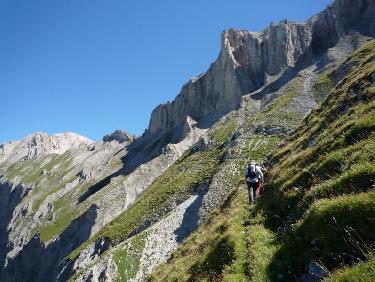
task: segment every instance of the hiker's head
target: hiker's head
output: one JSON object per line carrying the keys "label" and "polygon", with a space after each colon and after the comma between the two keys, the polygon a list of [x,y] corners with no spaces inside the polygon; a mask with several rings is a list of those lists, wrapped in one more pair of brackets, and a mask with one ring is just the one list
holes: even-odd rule
{"label": "hiker's head", "polygon": [[250,163],[250,165],[256,165],[256,161],[255,160],[251,160]]}

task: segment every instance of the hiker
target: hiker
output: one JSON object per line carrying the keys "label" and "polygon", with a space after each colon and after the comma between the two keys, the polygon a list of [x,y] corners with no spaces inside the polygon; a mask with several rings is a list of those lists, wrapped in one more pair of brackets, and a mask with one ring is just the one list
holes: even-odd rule
{"label": "hiker", "polygon": [[263,180],[263,175],[261,166],[256,163],[256,162],[252,160],[247,166],[245,171],[245,175],[248,188],[249,198],[250,203],[254,203],[256,199],[260,196],[262,188]]}

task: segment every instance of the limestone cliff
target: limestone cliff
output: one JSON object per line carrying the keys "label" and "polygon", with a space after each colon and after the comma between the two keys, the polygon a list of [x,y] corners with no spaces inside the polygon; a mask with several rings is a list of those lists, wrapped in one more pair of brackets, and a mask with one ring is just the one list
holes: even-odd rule
{"label": "limestone cliff", "polygon": [[207,72],[197,77],[193,78],[183,86],[181,91],[174,101],[157,106],[152,113],[147,134],[151,135],[171,128],[184,122],[187,115],[198,121],[209,114],[224,114],[236,108],[240,105],[243,95],[254,91],[260,88],[274,76],[280,75],[287,67],[302,67],[311,62],[314,58],[333,46],[344,36],[359,33],[366,36],[373,36],[375,32],[375,21],[373,16],[375,8],[375,1],[365,0],[337,0],[325,10],[304,23],[295,23],[284,20],[277,25],[272,24],[261,33],[230,29],[223,32],[221,43],[221,51],[217,59],[211,66]]}
{"label": "limestone cliff", "polygon": [[[293,23],[285,20],[276,25],[272,24],[261,33],[230,29],[222,33],[222,47],[219,57],[207,72],[189,81],[175,100],[154,109],[147,134],[133,140],[126,132],[117,131],[104,137],[103,141],[93,142],[83,137],[69,133],[50,136],[43,133],[35,133],[22,140],[0,145],[0,210],[6,211],[0,214],[0,281],[143,281],[159,265],[165,262],[173,264],[179,256],[178,246],[194,245],[193,265],[187,269],[187,275],[197,274],[195,281],[212,280],[225,275],[226,270],[258,269],[253,259],[247,264],[247,257],[254,245],[249,245],[249,236],[273,240],[248,230],[242,214],[248,215],[247,197],[243,182],[243,168],[250,159],[269,163],[268,153],[278,146],[285,151],[289,148],[283,139],[304,120],[315,127],[318,109],[309,118],[304,118],[326,98],[331,89],[358,64],[359,60],[349,61],[331,73],[347,56],[363,42],[374,36],[375,0],[337,0],[323,12],[303,23]],[[360,59],[372,65],[359,85],[353,82],[353,88],[361,92],[359,96],[347,95],[354,102],[369,101],[362,87],[373,86],[373,51]],[[307,146],[307,150],[314,150],[321,143],[314,134],[303,139],[297,149]],[[371,108],[364,104],[363,112],[358,112],[358,126],[366,127],[369,122],[363,113]],[[287,175],[296,175],[293,181],[307,177],[304,167]],[[291,200],[302,191],[295,183],[287,196]],[[349,114],[347,104],[338,104],[339,115]],[[216,268],[218,277],[211,277],[212,270],[204,277],[205,266]],[[247,248],[232,248],[232,242],[238,242]],[[372,156],[372,144],[364,155]],[[196,242],[194,238],[203,238],[206,243]],[[178,281],[187,280],[185,276],[176,276]],[[356,131],[347,140],[354,142]],[[232,281],[241,278],[230,273]],[[347,122],[357,122],[356,115]],[[183,256],[190,260],[189,254],[182,251]],[[350,169],[354,159],[348,158]],[[263,258],[275,258],[265,253]],[[237,256],[237,249],[245,251]],[[212,257],[220,257],[218,264]],[[287,216],[283,222],[290,222]],[[164,269],[158,273],[167,274]],[[314,163],[313,169],[320,167]]]}

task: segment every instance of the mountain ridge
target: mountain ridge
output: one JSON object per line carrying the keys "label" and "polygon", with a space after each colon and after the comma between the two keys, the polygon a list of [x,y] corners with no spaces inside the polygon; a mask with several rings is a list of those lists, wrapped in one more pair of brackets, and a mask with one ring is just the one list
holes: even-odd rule
{"label": "mountain ridge", "polygon": [[66,132],[49,135],[43,132],[37,132],[26,136],[22,141],[11,141],[0,145],[0,162],[8,161],[9,162],[14,162],[21,159],[30,159],[38,156],[55,153],[62,155],[65,151],[76,148],[81,148],[89,145],[93,143],[93,141],[76,133],[70,132]]}
{"label": "mountain ridge", "polygon": [[[0,161],[0,199],[0,209],[8,212],[0,214],[0,280],[9,281],[143,281],[147,279],[166,280],[215,280],[220,279],[268,281],[266,264],[277,270],[277,257],[285,254],[277,251],[278,245],[269,244],[291,226],[277,223],[274,229],[267,229],[268,223],[276,221],[278,215],[285,224],[294,219],[283,213],[298,195],[300,180],[309,179],[303,164],[289,164],[293,178],[289,181],[281,181],[276,171],[290,159],[297,163],[304,150],[316,150],[318,139],[313,131],[326,124],[317,107],[324,105],[324,112],[335,109],[335,117],[350,112],[352,104],[345,102],[338,107],[330,105],[334,98],[325,99],[332,89],[351,83],[349,96],[356,102],[357,93],[373,87],[374,81],[362,66],[371,66],[371,60],[365,60],[373,51],[371,43],[347,59],[347,55],[371,39],[375,2],[363,0],[350,1],[336,0],[330,7],[310,20],[316,24],[316,34],[321,25],[326,25],[334,37],[318,38],[322,45],[313,45],[314,31],[302,34],[299,39],[289,38],[313,23],[291,23],[286,21],[270,26],[267,35],[244,31],[228,30],[223,33],[223,48],[216,63],[212,65],[210,74],[204,74],[192,79],[177,102],[166,104],[173,110],[161,110],[150,119],[150,128],[143,136],[121,143],[123,135],[120,131],[107,136],[105,141],[76,143],[59,154],[49,136],[39,134],[35,141],[16,142],[10,148],[0,147],[8,161]],[[250,218],[243,177],[243,168],[251,158],[271,166],[268,178],[283,185],[274,187],[276,201],[264,202],[271,194],[265,195],[263,205],[256,206],[268,215],[266,222],[261,213]],[[371,132],[372,124],[366,117],[348,124],[354,128],[348,140],[355,143],[359,127]],[[166,265],[180,260],[180,253],[185,254],[190,261],[176,271]],[[357,115],[373,111],[365,95],[360,94],[361,107]],[[302,276],[309,261],[296,265],[295,275]],[[262,58],[253,54],[263,54],[266,62],[253,65],[254,58]],[[258,257],[245,246],[253,246],[261,252],[262,258]],[[207,87],[219,92],[201,91],[208,76]],[[18,145],[21,149],[14,157],[8,158]],[[346,19],[342,9],[351,10],[351,16]],[[306,40],[307,44],[295,47],[295,42]],[[295,155],[289,155],[291,147],[300,153]],[[332,14],[340,17],[332,24]],[[265,259],[275,259],[275,264],[271,264]],[[270,152],[278,148],[277,153],[270,156]],[[248,221],[256,226],[247,228]],[[189,90],[195,98],[190,101]],[[268,57],[278,56],[273,62]],[[219,84],[210,83],[215,78]],[[281,206],[272,210],[273,204]],[[294,130],[300,126],[298,135]],[[262,36],[272,39],[263,40]]]}
{"label": "mountain ridge", "polygon": [[[322,12],[303,23],[295,23],[284,20],[276,25],[272,24],[263,31],[259,33],[230,29],[222,33],[221,51],[217,60],[210,66],[209,70],[198,77],[191,80],[183,86],[179,95],[171,102],[157,106],[152,112],[148,129],[145,134],[154,134],[159,130],[163,131],[173,127],[184,121],[184,116],[189,116],[198,121],[203,117],[214,112],[225,114],[239,107],[242,96],[258,89],[267,82],[267,76],[278,75],[284,68],[303,65],[312,60],[315,54],[320,54],[335,45],[341,37],[354,32],[357,27],[357,32],[362,32],[364,36],[375,36],[375,23],[371,16],[375,9],[374,3],[367,0],[352,1],[342,0],[335,1]],[[244,48],[240,46],[246,41]],[[351,11],[349,16],[347,11]]]}

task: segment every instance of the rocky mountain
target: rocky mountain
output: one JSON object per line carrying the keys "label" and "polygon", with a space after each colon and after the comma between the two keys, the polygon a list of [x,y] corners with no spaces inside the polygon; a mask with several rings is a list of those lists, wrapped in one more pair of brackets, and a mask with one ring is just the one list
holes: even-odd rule
{"label": "rocky mountain", "polygon": [[[375,40],[353,53],[338,69],[328,74],[331,79],[343,78],[332,89],[320,107],[312,111],[286,139],[278,139],[276,148],[266,160],[268,170],[263,195],[256,204],[249,207],[244,183],[240,173],[226,201],[219,209],[179,246],[175,252],[148,277],[149,281],[373,281],[375,277],[373,270],[375,266],[373,254],[375,201],[374,187],[375,179],[375,138]],[[268,153],[261,142],[271,141],[270,136],[264,135],[257,137],[253,134],[247,139],[251,148],[243,154],[256,159]],[[242,159],[237,150],[225,162]],[[220,182],[232,177],[233,170],[227,169]],[[146,242],[140,262],[141,267],[146,259],[143,254],[149,250]],[[240,135],[237,140],[231,141],[233,148],[244,137]]]}
{"label": "rocky mountain", "polygon": [[[373,18],[375,6],[374,1],[364,0],[359,1],[342,0],[336,1],[323,12],[313,17],[304,23],[295,23],[285,20],[276,25],[272,24],[261,33],[230,29],[222,33],[221,50],[219,57],[211,66],[207,72],[191,79],[182,89],[174,101],[158,106],[152,113],[148,130],[148,134],[153,134],[173,127],[183,123],[187,115],[197,121],[206,116],[215,113],[222,115],[239,108],[243,95],[253,92],[279,76],[289,68],[301,69],[311,64],[320,55],[333,47],[348,35],[351,41],[346,44],[346,55],[359,46],[361,40],[354,35],[374,37],[375,33],[375,23]],[[340,58],[344,54],[339,54]]]}
{"label": "rocky mountain", "polygon": [[[333,281],[351,281],[341,279],[364,276],[373,278],[374,210],[374,128],[373,103],[375,79],[374,72],[375,2],[371,0],[336,0],[327,9],[303,23],[285,21],[271,25],[260,33],[231,29],[223,31],[221,52],[208,71],[186,83],[174,101],[158,106],[152,113],[148,130],[138,139],[119,129],[96,143],[73,133],[51,135],[36,133],[21,140],[0,145],[0,273],[0,281],[294,281],[319,281],[328,277]],[[243,177],[243,168],[251,158],[268,166],[264,197],[254,206],[249,207]]]}
{"label": "rocky mountain", "polygon": [[135,138],[135,137],[128,133],[124,131],[120,130],[116,130],[116,131],[110,134],[104,136],[103,139],[104,142],[110,142],[115,140],[119,142],[120,143],[129,142],[133,142]]}
{"label": "rocky mountain", "polygon": [[74,133],[68,132],[52,135],[51,136],[42,132],[37,132],[26,137],[25,140],[6,143],[0,145],[0,162],[14,163],[22,159],[30,159],[50,154],[62,154],[68,150],[82,148],[93,143],[92,141],[84,137]]}

